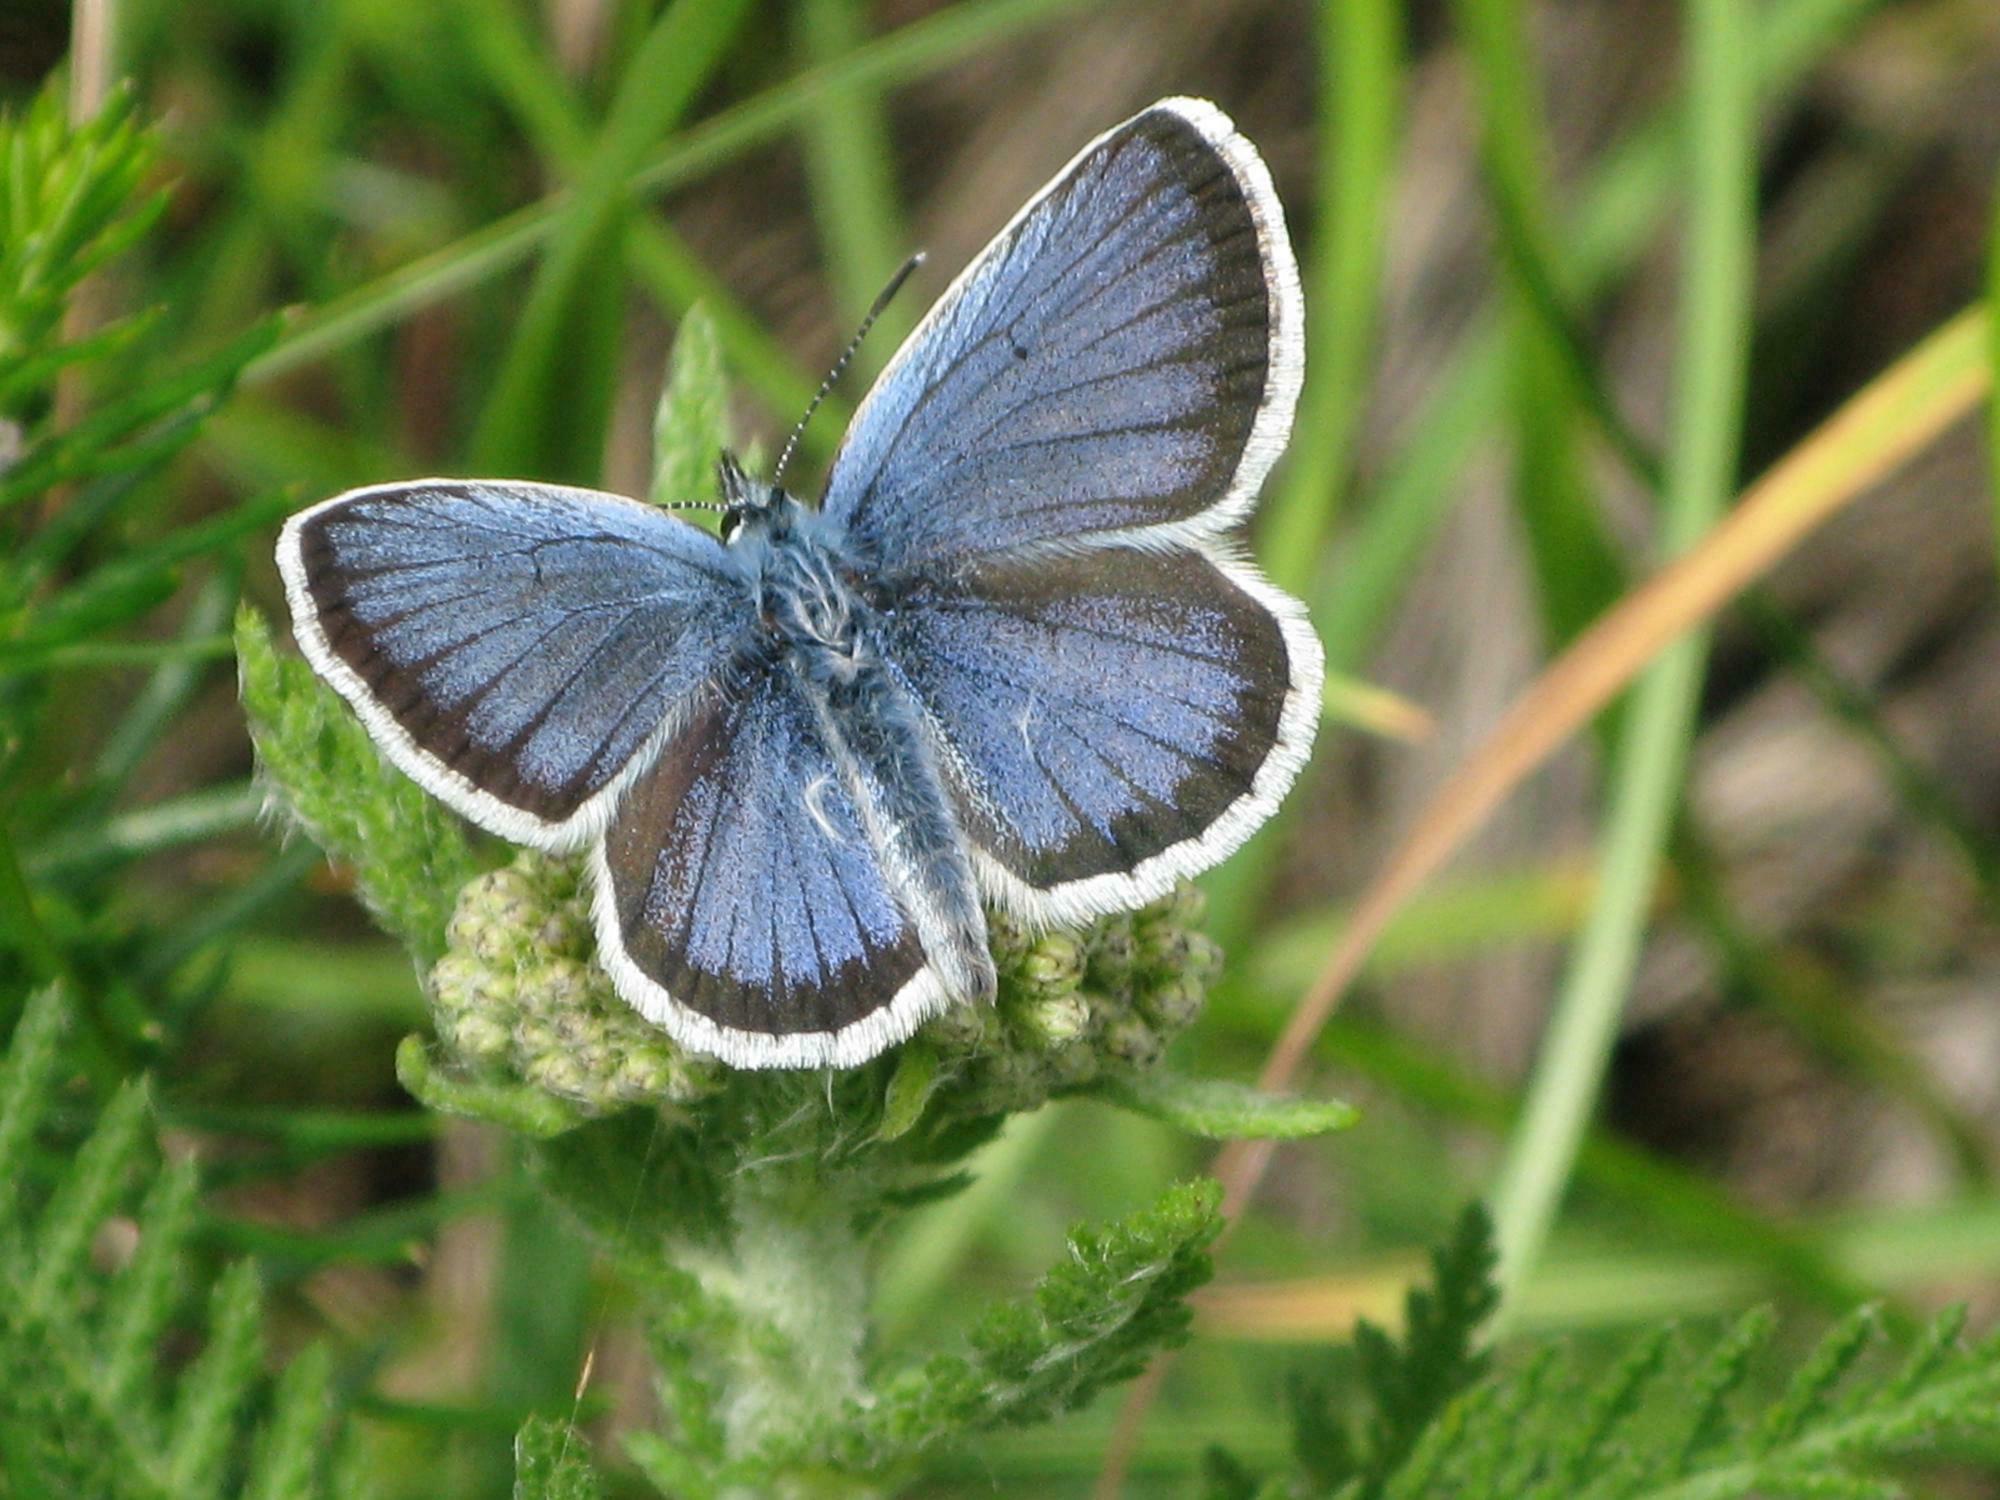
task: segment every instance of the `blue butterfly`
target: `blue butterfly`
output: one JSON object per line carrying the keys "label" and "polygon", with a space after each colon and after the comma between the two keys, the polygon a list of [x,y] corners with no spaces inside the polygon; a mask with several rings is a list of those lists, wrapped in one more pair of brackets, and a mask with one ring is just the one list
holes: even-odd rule
{"label": "blue butterfly", "polygon": [[1221,112],[1202,100],[1167,99],[1090,142],[962,273],[901,348],[855,414],[816,508],[721,461],[725,541],[645,503],[586,490],[508,481],[430,480],[353,490],[292,517],[277,551],[299,644],[399,768],[479,826],[536,849],[588,852],[600,958],[625,1000],[684,1044],[743,1067],[852,1066],[873,1057],[954,1001],[989,1001],[996,990],[984,906],[1042,928],[1141,905],[1233,852],[1274,810],[1306,760],[1318,718],[1323,653],[1300,605],[1265,581],[1231,539],[1286,441],[1302,377],[1303,311],[1295,262],[1265,164]]}

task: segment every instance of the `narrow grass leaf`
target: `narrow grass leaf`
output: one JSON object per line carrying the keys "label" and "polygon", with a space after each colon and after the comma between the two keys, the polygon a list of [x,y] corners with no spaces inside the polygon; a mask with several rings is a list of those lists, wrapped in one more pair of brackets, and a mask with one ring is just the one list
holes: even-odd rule
{"label": "narrow grass leaf", "polygon": [[[862,81],[887,87],[931,75],[1006,38],[1054,21],[1089,0],[972,0],[902,28],[843,57],[723,111],[677,137],[626,183],[625,192],[652,197],[784,134],[828,91]],[[556,234],[569,201],[558,194],[509,215],[337,299],[297,322],[275,348],[251,364],[244,377],[251,384],[269,381],[515,267]]]}
{"label": "narrow grass leaf", "polygon": [[[887,119],[879,87],[858,80],[829,89],[807,115],[802,140],[814,206],[841,317],[848,322],[859,320],[910,250],[897,202]],[[803,53],[813,64],[827,64],[849,54],[866,41],[868,7],[855,0],[805,0],[793,10]],[[863,371],[878,369],[913,322],[906,302],[884,309],[875,338],[856,355]]]}
{"label": "narrow grass leaf", "polygon": [[1529,685],[1501,721],[1434,796],[1355,909],[1355,915],[1274,1049],[1263,1079],[1266,1087],[1283,1087],[1389,920],[1517,785],[1629,683],[1665,646],[1709,617],[1826,521],[1972,409],[1989,387],[1984,311],[1976,308],[1944,326],[1864,388],[1746,492],[1734,510],[1692,550],[1624,598]]}
{"label": "narrow grass leaf", "polygon": [[1459,0],[1454,9],[1478,92],[1482,121],[1482,160],[1508,274],[1504,328],[1508,355],[1508,408],[1514,437],[1513,496],[1522,517],[1545,626],[1553,641],[1564,643],[1619,595],[1624,579],[1585,477],[1581,442],[1586,422],[1555,321],[1541,314],[1536,288],[1542,280],[1553,284],[1550,300],[1566,300],[1567,265],[1557,254],[1557,217],[1546,164],[1553,151],[1536,92],[1536,71],[1524,7],[1511,0]]}
{"label": "narrow grass leaf", "polygon": [[[1987,413],[1988,458],[1994,517],[1996,549],[2000,549],[2000,386],[1988,395]],[[1997,179],[1991,210],[1992,217],[1989,231],[1986,302],[1989,308],[2000,307],[2000,179]],[[2000,369],[2000,319],[1994,319],[1988,326],[1988,359],[1993,368]]]}
{"label": "narrow grass leaf", "polygon": [[1326,719],[1386,738],[1414,744],[1426,740],[1436,727],[1432,714],[1422,706],[1387,689],[1340,674],[1328,674],[1321,694]]}
{"label": "narrow grass leaf", "polygon": [[1320,135],[1316,201],[1320,212],[1310,242],[1315,248],[1307,265],[1307,373],[1283,486],[1265,504],[1258,548],[1272,579],[1295,594],[1309,587],[1352,479],[1354,446],[1367,398],[1379,313],[1392,167],[1399,138],[1404,86],[1402,7],[1390,0],[1351,0],[1319,12]]}
{"label": "narrow grass leaf", "polygon": [[[1530,1086],[1527,1108],[1506,1160],[1496,1196],[1503,1290],[1516,1288],[1539,1252],[1571,1172],[1614,1042],[1695,727],[1706,646],[1698,633],[1665,647],[1642,685],[1613,759],[1597,901],[1572,956]],[[1691,183],[1675,376],[1675,432],[1669,456],[1661,541],[1670,555],[1692,548],[1725,510],[1737,468],[1755,257],[1756,108],[1747,13],[1732,0],[1691,0],[1685,11],[1690,81],[1687,98]]]}
{"label": "narrow grass leaf", "polygon": [[[1405,429],[1411,436],[1357,505],[1354,528],[1342,538],[1317,587],[1306,594],[1333,672],[1359,670],[1461,492],[1456,479],[1504,409],[1508,362],[1499,324],[1489,316],[1478,321]],[[1561,228],[1579,310],[1588,309],[1654,241],[1660,220],[1680,185],[1679,121],[1669,108],[1650,119],[1611,149],[1581,195],[1577,211]],[[1878,0],[1784,0],[1752,13],[1760,90],[1773,97],[1792,87]],[[1203,882],[1210,896],[1209,928],[1227,949],[1239,949],[1252,929],[1294,804],[1288,804],[1226,866]]]}
{"label": "narrow grass leaf", "polygon": [[604,265],[622,260],[618,250],[627,202],[626,184],[718,65],[747,11],[746,0],[678,0],[655,25],[631,58],[594,153],[578,178],[564,210],[564,222],[540,269],[472,445],[476,466],[492,472],[588,480],[596,473],[615,375],[621,300],[618,279],[603,275]]}

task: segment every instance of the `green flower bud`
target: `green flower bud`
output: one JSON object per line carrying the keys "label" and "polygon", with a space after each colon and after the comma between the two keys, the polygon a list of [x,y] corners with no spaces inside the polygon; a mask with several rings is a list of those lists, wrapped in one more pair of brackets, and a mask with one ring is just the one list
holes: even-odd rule
{"label": "green flower bud", "polygon": [[1186,944],[1182,967],[1182,974],[1205,985],[1213,981],[1222,971],[1225,956],[1220,946],[1204,932],[1191,931],[1186,934]]}
{"label": "green flower bud", "polygon": [[464,1061],[486,1064],[498,1064],[507,1060],[512,1048],[512,1034],[510,1028],[497,1019],[472,1013],[459,1015],[451,1025],[440,1023],[437,1028],[440,1040]]}
{"label": "green flower bud", "polygon": [[628,1053],[617,1060],[607,1080],[617,1097],[624,1101],[639,1102],[654,1099],[684,1099],[690,1080],[682,1075],[672,1055],[660,1049],[640,1049]]}
{"label": "green flower bud", "polygon": [[595,1000],[592,967],[577,959],[554,957],[521,972],[518,989],[523,1007],[551,1018],[588,1009]]}
{"label": "green flower bud", "polygon": [[1095,1038],[1101,1036],[1106,1026],[1126,1014],[1129,1008],[1122,998],[1107,994],[1095,988],[1085,988],[1075,992],[1090,1014],[1088,1033]]}
{"label": "green flower bud", "polygon": [[1139,915],[1140,922],[1157,922],[1182,928],[1198,926],[1205,915],[1206,899],[1200,888],[1183,881],[1164,897],[1143,909]]}
{"label": "green flower bud", "polygon": [[725,1085],[725,1076],[720,1064],[709,1058],[692,1056],[675,1049],[662,1049],[662,1055],[667,1059],[668,1077],[659,1094],[671,1102],[687,1104],[708,1098],[720,1092]]}
{"label": "green flower bud", "polygon": [[518,1015],[512,974],[494,971],[469,952],[449,952],[432,968],[428,983],[434,1027],[441,1042],[468,1061],[491,1063],[503,1061],[510,1049],[511,1030]]}
{"label": "green flower bud", "polygon": [[1110,992],[1122,992],[1130,982],[1137,956],[1137,944],[1130,918],[1118,917],[1103,922],[1089,937],[1086,947],[1086,968],[1088,978],[1095,987]]}
{"label": "green flower bud", "polygon": [[471,881],[462,890],[446,933],[450,950],[471,954],[494,966],[512,961],[527,939],[529,929],[545,910],[544,898],[533,882],[521,870],[510,868],[485,873]]}
{"label": "green flower bud", "polygon": [[967,1112],[972,1114],[1011,1113],[1036,1107],[1046,1099],[1050,1085],[1043,1059],[1036,1054],[1012,1050],[996,1052],[982,1058],[977,1070],[969,1081]]}
{"label": "green flower bud", "polygon": [[1003,911],[989,910],[986,915],[989,945],[997,966],[1003,970],[1012,967],[1026,950],[1032,946],[1033,940],[1025,927]]}
{"label": "green flower bud", "polygon": [[527,1013],[518,1020],[513,1029],[513,1041],[517,1064],[524,1070],[529,1060],[536,1057],[558,1053],[563,1050],[564,1044],[550,1019],[539,1014]]}
{"label": "green flower bud", "polygon": [[528,1059],[522,1068],[523,1077],[529,1082],[547,1091],[584,1104],[598,1103],[600,1097],[590,1076],[575,1058],[565,1052],[559,1050],[541,1053]]}
{"label": "green flower bud", "polygon": [[1080,1040],[1089,1032],[1092,1017],[1090,1007],[1082,997],[1073,993],[1035,999],[1012,1008],[1010,1017],[1016,1030],[1028,1045],[1043,1050],[1054,1050]]}
{"label": "green flower bud", "polygon": [[1167,978],[1148,988],[1138,999],[1138,1008],[1141,1015],[1165,1035],[1177,1034],[1197,1019],[1205,1003],[1206,988],[1203,982],[1188,973],[1177,977]]}
{"label": "green flower bud", "polygon": [[572,910],[565,904],[544,913],[529,939],[533,949],[539,953],[568,958],[580,958],[587,950],[587,930],[579,925]]}
{"label": "green flower bud", "polygon": [[511,972],[496,971],[470,953],[449,952],[433,966],[429,976],[429,990],[434,1011],[441,1013],[467,1010],[512,1012],[516,1005],[516,986]]}
{"label": "green flower bud", "polygon": [[1054,932],[1042,937],[1019,958],[1016,974],[1019,984],[1043,996],[1056,996],[1075,990],[1083,977],[1085,962],[1084,946],[1070,933]]}
{"label": "green flower bud", "polygon": [[927,1024],[923,1033],[942,1051],[950,1053],[966,1053],[983,1051],[997,1045],[1001,1029],[998,1014],[993,1006],[953,1003]]}
{"label": "green flower bud", "polygon": [[1164,1052],[1164,1043],[1158,1033],[1139,1016],[1128,1015],[1112,1023],[1105,1032],[1102,1047],[1106,1056],[1133,1067],[1150,1068],[1158,1063]]}
{"label": "green flower bud", "polygon": [[1185,971],[1192,947],[1192,934],[1179,927],[1162,923],[1148,923],[1137,928],[1135,935],[1135,968],[1139,974],[1148,978],[1177,975]]}

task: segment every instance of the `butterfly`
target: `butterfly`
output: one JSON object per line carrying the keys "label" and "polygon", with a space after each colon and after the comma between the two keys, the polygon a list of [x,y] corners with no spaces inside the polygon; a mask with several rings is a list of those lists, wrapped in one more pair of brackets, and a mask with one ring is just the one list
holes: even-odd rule
{"label": "butterfly", "polygon": [[1287,439],[1304,369],[1298,271],[1266,166],[1213,104],[1168,98],[1094,139],[978,254],[906,340],[855,413],[815,507],[721,459],[722,537],[635,499],[533,482],[435,479],[354,489],[291,517],[276,550],[297,638],[311,666],[348,700],[390,762],[474,823],[520,845],[587,854],[599,957],[623,999],[686,1046],[748,1068],[858,1065],[950,1005],[995,996],[986,908],[1034,927],[1069,926],[1144,904],[1234,851],[1275,809],[1307,759],[1320,711],[1322,650],[1301,606],[1265,580],[1232,539]]}

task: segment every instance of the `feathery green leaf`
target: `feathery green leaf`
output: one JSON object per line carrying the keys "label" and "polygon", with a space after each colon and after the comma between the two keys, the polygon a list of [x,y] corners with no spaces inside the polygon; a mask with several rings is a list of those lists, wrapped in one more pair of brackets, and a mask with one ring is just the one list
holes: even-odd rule
{"label": "feathery green leaf", "polygon": [[1353,1107],[1339,1100],[1321,1100],[1282,1096],[1227,1080],[1198,1078],[1155,1068],[1117,1074],[1100,1083],[1099,1090],[1109,1101],[1202,1138],[1217,1140],[1252,1139],[1291,1140],[1308,1138],[1347,1128],[1359,1117]]}
{"label": "feathery green leaf", "polygon": [[411,781],[383,763],[362,725],[301,658],[277,653],[268,622],[247,606],[237,614],[236,635],[243,704],[264,777],[308,834],[331,857],[352,867],[360,895],[383,926],[428,961],[443,953],[446,926],[461,887],[479,870],[479,861],[458,818]]}

